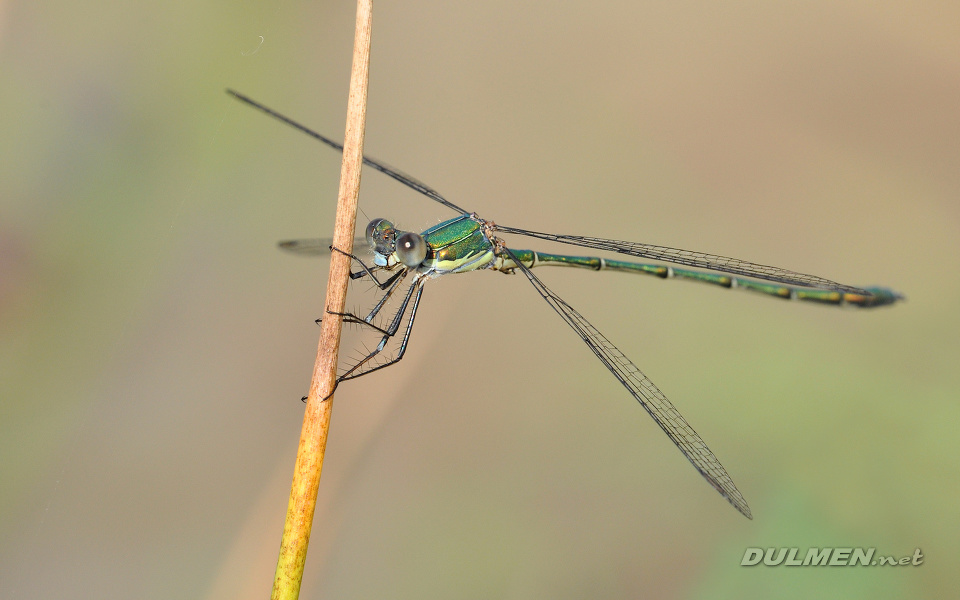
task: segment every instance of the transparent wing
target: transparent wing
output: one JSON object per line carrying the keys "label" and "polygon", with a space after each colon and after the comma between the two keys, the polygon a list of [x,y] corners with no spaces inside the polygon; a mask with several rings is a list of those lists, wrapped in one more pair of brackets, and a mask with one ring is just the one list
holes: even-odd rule
{"label": "transparent wing", "polygon": [[[863,289],[838,283],[821,277],[799,273],[771,266],[758,264],[733,258],[635,242],[629,242],[582,236],[543,233],[509,227],[493,226],[499,231],[590,248],[620,253],[638,257],[709,269],[722,272],[787,284],[854,293],[870,297],[871,293]],[[441,204],[462,214],[469,214],[465,210],[447,200],[436,190],[419,180],[378,160],[363,156],[364,163]],[[344,150],[342,145],[271,109],[229,88],[226,92],[241,101],[339,151]],[[282,247],[300,254],[295,245]],[[303,254],[315,254],[304,246]]]}
{"label": "transparent wing", "polygon": [[751,519],[752,515],[749,506],[722,465],[701,438],[657,387],[614,345],[579,313],[548,288],[509,250],[505,249],[544,299],[578,335],[647,412],[706,480],[742,514]]}
{"label": "transparent wing", "polygon": [[589,248],[625,254],[632,256],[690,266],[792,285],[862,294],[871,296],[870,292],[859,288],[839,283],[820,277],[796,272],[772,266],[758,264],[734,258],[649,244],[583,236],[544,233],[496,225],[493,227],[499,231]]}
{"label": "transparent wing", "polygon": [[[289,240],[278,242],[278,247],[283,250],[291,253],[303,256],[320,256],[329,254],[332,241],[329,237],[320,239],[309,239]],[[367,243],[365,237],[358,237],[354,239],[354,252],[367,247]]]}
{"label": "transparent wing", "polygon": [[[462,214],[468,214],[464,210],[447,200],[438,192],[426,184],[411,176],[378,160],[364,156],[363,163],[393,178],[401,183],[446,206]],[[227,89],[227,93],[239,100],[261,111],[341,152],[343,151],[343,145],[318,133],[295,121],[235,91]]]}

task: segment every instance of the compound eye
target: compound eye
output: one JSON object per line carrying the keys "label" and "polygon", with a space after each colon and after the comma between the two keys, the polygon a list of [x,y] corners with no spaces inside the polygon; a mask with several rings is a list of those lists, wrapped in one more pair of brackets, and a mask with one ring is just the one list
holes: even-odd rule
{"label": "compound eye", "polygon": [[408,267],[412,268],[421,264],[426,256],[427,250],[427,245],[423,237],[416,233],[408,232],[398,237],[396,243],[396,253],[400,261]]}
{"label": "compound eye", "polygon": [[371,221],[367,226],[365,235],[367,243],[371,248],[378,249],[378,246],[392,246],[391,239],[394,234],[394,225],[385,219],[378,218]]}

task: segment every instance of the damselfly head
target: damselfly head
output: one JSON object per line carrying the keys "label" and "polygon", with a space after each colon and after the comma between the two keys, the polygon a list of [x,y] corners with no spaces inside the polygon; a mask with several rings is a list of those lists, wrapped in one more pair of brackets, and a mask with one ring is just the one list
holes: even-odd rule
{"label": "damselfly head", "polygon": [[393,254],[396,249],[396,239],[397,233],[393,223],[385,219],[378,218],[371,221],[366,228],[366,239],[369,246],[379,255],[386,256]]}

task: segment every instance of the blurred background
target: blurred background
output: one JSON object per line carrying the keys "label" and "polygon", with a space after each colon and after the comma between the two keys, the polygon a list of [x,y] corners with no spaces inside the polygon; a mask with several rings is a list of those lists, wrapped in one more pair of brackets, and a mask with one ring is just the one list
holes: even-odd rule
{"label": "blurred background", "polygon": [[[886,284],[909,296],[899,307],[865,311],[781,302],[748,293],[622,274],[544,269],[542,279],[610,337],[667,394],[724,463],[754,511],[748,522],[706,485],[659,429],[523,279],[488,272],[441,279],[427,286],[406,359],[400,365],[341,387],[336,402],[302,598],[943,598],[957,590],[960,469],[960,312],[960,5],[942,1],[878,7],[857,2],[376,3],[365,151],[433,185],[458,205],[510,226],[670,245],[772,264],[856,285]],[[232,87],[334,138],[342,138],[355,16],[352,2],[200,2],[155,4],[98,2],[0,2],[0,594],[4,598],[265,598],[270,591],[316,341],[328,260],[285,256],[276,240],[332,234],[340,155],[232,99],[223,90]],[[925,556],[922,567],[740,567],[746,547],[873,547],[880,556]],[[359,230],[373,217],[388,217],[404,229],[421,230],[454,215],[372,170],[364,171]],[[352,306],[369,301],[367,286],[354,284]]]}

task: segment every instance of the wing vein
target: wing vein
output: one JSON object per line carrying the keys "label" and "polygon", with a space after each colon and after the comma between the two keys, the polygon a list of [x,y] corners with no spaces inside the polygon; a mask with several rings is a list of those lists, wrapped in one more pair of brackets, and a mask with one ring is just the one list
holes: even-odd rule
{"label": "wing vein", "polygon": [[725,469],[702,439],[652,381],[641,372],[638,367],[585,318],[546,286],[526,267],[518,259],[509,249],[505,249],[543,298],[574,331],[609,370],[642,406],[697,470],[727,501],[748,518],[752,518],[750,508]]}
{"label": "wing vein", "polygon": [[870,295],[868,291],[817,276],[792,271],[774,266],[764,265],[729,257],[637,242],[623,241],[592,237],[561,234],[552,234],[496,225],[495,229],[499,231],[589,248],[619,253],[642,258],[668,262],[792,285]]}
{"label": "wing vein", "polygon": [[[468,214],[464,210],[446,199],[437,191],[421,181],[405,173],[378,160],[364,156],[363,163],[379,171],[441,204],[463,214]],[[261,104],[238,92],[228,89],[227,93],[239,100],[290,126],[341,152],[343,151],[343,145]]]}

